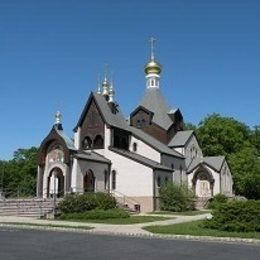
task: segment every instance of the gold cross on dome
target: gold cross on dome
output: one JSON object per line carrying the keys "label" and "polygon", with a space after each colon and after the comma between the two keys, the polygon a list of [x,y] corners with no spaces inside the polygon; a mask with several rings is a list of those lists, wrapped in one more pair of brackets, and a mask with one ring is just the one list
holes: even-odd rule
{"label": "gold cross on dome", "polygon": [[154,46],[156,39],[153,37],[151,37],[149,41],[150,41],[151,47],[151,58],[153,61],[154,57]]}

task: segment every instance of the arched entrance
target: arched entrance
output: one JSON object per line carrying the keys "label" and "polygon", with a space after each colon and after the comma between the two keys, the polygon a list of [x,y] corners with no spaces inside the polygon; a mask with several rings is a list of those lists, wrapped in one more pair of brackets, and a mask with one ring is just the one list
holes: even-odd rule
{"label": "arched entrance", "polygon": [[63,173],[61,169],[56,167],[57,168],[52,169],[48,177],[48,181],[47,194],[48,197],[53,197],[55,194],[57,198],[65,196],[64,195],[64,177]]}
{"label": "arched entrance", "polygon": [[95,192],[95,178],[94,174],[92,170],[88,170],[84,176],[83,180],[83,184],[84,192]]}
{"label": "arched entrance", "polygon": [[213,180],[212,174],[211,174],[207,171],[205,169],[201,169],[195,173],[192,181],[193,185],[193,189],[196,195],[196,196],[201,197],[208,198],[213,196],[214,178]]}

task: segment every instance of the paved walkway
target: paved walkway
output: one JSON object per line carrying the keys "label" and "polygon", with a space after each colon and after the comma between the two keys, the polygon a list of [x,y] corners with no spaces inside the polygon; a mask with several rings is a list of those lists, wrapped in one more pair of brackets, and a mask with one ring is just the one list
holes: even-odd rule
{"label": "paved walkway", "polygon": [[[24,217],[6,216],[0,216],[0,226],[6,226],[17,227],[16,223],[22,224],[29,225],[33,228],[42,229],[53,229],[66,231],[67,230],[79,231],[78,227],[91,227],[94,229],[88,230],[79,230],[82,231],[87,232],[95,234],[110,235],[118,235],[127,236],[142,237],[153,238],[174,239],[206,241],[237,243],[249,243],[257,245],[260,245],[260,240],[256,239],[249,239],[237,238],[200,236],[182,235],[176,235],[154,234],[142,229],[142,227],[146,226],[155,225],[164,225],[175,224],[204,219],[212,215],[209,213],[193,216],[185,216],[163,215],[166,217],[174,217],[174,219],[169,219],[161,221],[150,222],[134,224],[123,225],[119,225],[98,223],[76,222],[66,221],[48,220]],[[41,227],[36,227],[36,225],[46,225]],[[47,227],[52,225],[55,225],[55,227]],[[21,227],[27,227],[26,225]]]}
{"label": "paved walkway", "polygon": [[46,225],[65,226],[73,228],[84,227],[92,227],[94,228],[93,232],[97,233],[118,234],[125,234],[129,235],[134,234],[139,235],[150,234],[150,232],[144,230],[141,228],[145,226],[156,225],[165,225],[181,223],[196,220],[204,219],[211,214],[207,213],[208,214],[204,214],[195,216],[184,216],[162,215],[166,217],[170,217],[173,219],[169,219],[160,221],[140,223],[135,224],[121,225],[109,224],[99,223],[77,222],[67,221],[49,220],[33,218],[26,217],[4,216],[0,216],[0,223],[16,223],[36,225]]}

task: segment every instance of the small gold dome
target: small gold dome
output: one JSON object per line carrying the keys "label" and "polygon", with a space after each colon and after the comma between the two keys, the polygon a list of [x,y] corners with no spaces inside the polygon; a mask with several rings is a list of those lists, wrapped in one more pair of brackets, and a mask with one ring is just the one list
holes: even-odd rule
{"label": "small gold dome", "polygon": [[146,74],[154,73],[155,74],[160,74],[161,72],[161,66],[158,62],[153,59],[152,59],[145,65],[145,69],[144,70]]}

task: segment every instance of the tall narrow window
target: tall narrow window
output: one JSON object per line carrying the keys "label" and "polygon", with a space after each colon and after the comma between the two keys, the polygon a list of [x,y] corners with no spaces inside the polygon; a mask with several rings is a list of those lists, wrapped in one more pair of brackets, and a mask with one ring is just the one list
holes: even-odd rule
{"label": "tall narrow window", "polygon": [[137,128],[141,128],[141,120],[139,118],[137,121],[136,127],[137,125]]}
{"label": "tall narrow window", "polygon": [[108,188],[108,174],[107,170],[105,170],[104,175],[104,189],[107,190]]}
{"label": "tall narrow window", "polygon": [[115,190],[116,188],[116,172],[114,169],[112,172],[112,190]]}
{"label": "tall narrow window", "polygon": [[157,178],[157,186],[160,187],[161,187],[161,177],[159,175]]}
{"label": "tall narrow window", "polygon": [[134,142],[133,145],[133,151],[136,152],[137,150],[137,143]]}
{"label": "tall narrow window", "polygon": [[183,182],[183,170],[181,165],[180,167],[180,183],[182,186]]}

